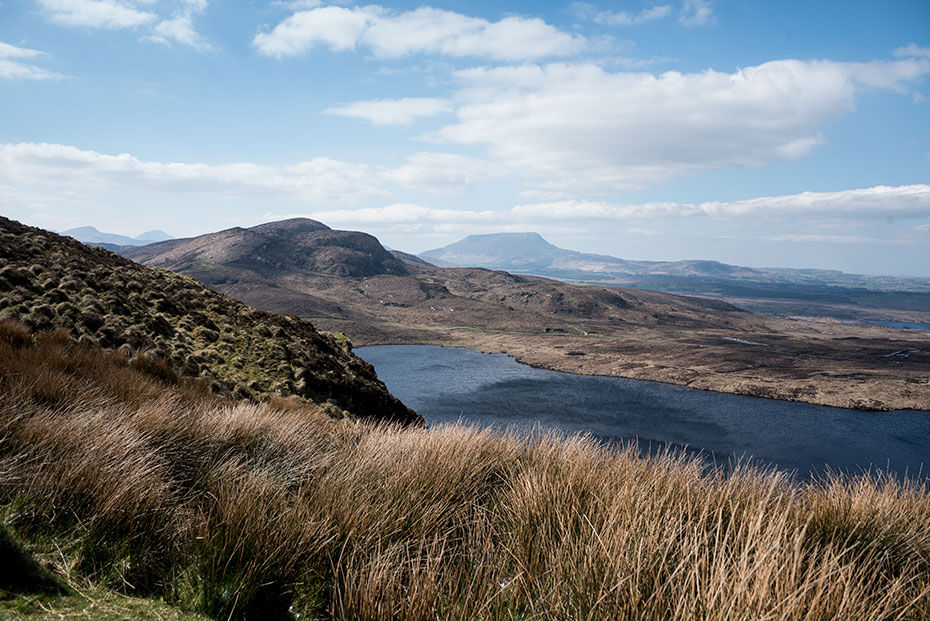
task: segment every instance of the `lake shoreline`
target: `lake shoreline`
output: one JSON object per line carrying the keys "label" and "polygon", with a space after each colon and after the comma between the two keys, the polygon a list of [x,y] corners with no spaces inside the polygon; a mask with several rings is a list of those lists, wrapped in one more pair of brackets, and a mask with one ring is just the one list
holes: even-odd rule
{"label": "lake shoreline", "polygon": [[[617,364],[611,365],[607,353],[590,357],[588,353],[577,355],[563,342],[547,348],[534,348],[503,335],[487,338],[466,338],[462,333],[446,332],[429,338],[399,339],[363,339],[361,343],[353,342],[353,347],[392,345],[432,345],[465,349],[488,354],[505,354],[522,364],[535,368],[596,377],[613,377],[669,384],[710,392],[737,395],[869,412],[907,411],[930,412],[930,381],[908,388],[920,394],[902,394],[896,391],[901,383],[867,378],[874,390],[866,391],[860,384],[849,387],[847,378],[837,377],[811,379],[807,377],[778,377],[767,380],[753,375],[735,376],[731,373],[718,373],[707,369],[682,373],[678,369],[657,365],[630,363],[629,356],[618,357]],[[862,393],[871,393],[869,402],[862,398]],[[465,334],[472,336],[483,333],[470,330]],[[553,336],[547,338],[562,341],[565,337]]]}
{"label": "lake shoreline", "polygon": [[920,411],[871,412],[702,390],[656,381],[567,373],[525,365],[506,353],[486,353],[466,348],[430,345],[390,345],[359,347],[358,355],[373,364],[390,391],[425,418],[429,426],[460,422],[501,429],[538,427],[588,435],[609,443],[635,442],[640,448],[684,450],[708,455],[715,463],[732,464],[746,458],[810,477],[834,467],[852,472],[887,467],[902,475],[924,476],[923,465],[930,464],[930,446],[919,438],[930,438],[930,420]]}

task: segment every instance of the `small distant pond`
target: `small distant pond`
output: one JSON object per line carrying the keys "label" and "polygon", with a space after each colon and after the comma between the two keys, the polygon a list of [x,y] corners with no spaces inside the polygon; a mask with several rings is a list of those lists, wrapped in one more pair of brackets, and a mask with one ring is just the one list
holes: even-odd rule
{"label": "small distant pond", "polygon": [[894,328],[902,329],[923,330],[930,330],[930,324],[926,323],[902,322],[886,321],[877,320],[868,322],[871,324],[876,324]]}
{"label": "small distant pond", "polygon": [[637,440],[642,450],[655,450],[669,445],[700,452],[724,466],[734,458],[752,456],[758,463],[796,472],[801,480],[827,468],[855,472],[874,466],[889,468],[901,475],[927,477],[930,466],[930,412],[900,411],[875,413],[696,390],[668,384],[620,378],[578,375],[532,368],[502,354],[485,354],[466,349],[408,345],[361,347],[354,352],[372,364],[391,392],[433,425],[458,421],[500,428],[552,428],[571,433],[583,432],[610,443]]}

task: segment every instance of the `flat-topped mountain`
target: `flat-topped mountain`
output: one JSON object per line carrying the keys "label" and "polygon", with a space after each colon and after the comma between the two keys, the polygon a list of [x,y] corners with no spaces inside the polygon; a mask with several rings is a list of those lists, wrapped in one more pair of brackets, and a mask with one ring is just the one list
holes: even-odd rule
{"label": "flat-topped mountain", "polygon": [[162,360],[188,375],[204,377],[220,393],[257,399],[293,395],[316,402],[335,414],[346,412],[358,416],[409,423],[423,421],[389,393],[370,365],[352,354],[346,340],[318,332],[309,322],[254,309],[207,288],[192,278],[140,265],[113,253],[0,217],[0,319],[15,319],[35,330],[64,329],[77,339],[157,361]]}
{"label": "flat-topped mountain", "polygon": [[[304,317],[326,330],[344,333],[357,345],[396,343],[453,345],[509,353],[528,363],[559,370],[657,380],[721,391],[852,407],[888,409],[930,407],[930,335],[895,333],[889,330],[792,321],[756,315],[719,300],[600,285],[575,285],[545,278],[480,268],[443,268],[400,253],[390,253],[368,234],[333,230],[311,220],[292,220],[130,249],[126,254],[149,265],[181,271],[217,290],[257,308]],[[528,248],[552,249],[537,236],[522,236]]]}
{"label": "flat-topped mountain", "polygon": [[181,272],[185,272],[205,266],[220,265],[249,270],[256,273],[281,275],[290,272],[309,272],[344,277],[364,277],[382,274],[405,275],[407,271],[402,261],[383,248],[376,238],[365,233],[333,230],[327,226],[314,220],[298,218],[246,228],[234,228],[193,238],[171,240],[136,248],[120,250],[122,255],[145,264]]}
{"label": "flat-topped mountain", "polygon": [[419,256],[429,261],[435,260],[444,264],[465,267],[481,267],[555,276],[564,276],[573,272],[592,275],[604,274],[625,275],[663,274],[742,277],[762,274],[753,269],[728,265],[714,261],[699,260],[667,262],[625,260],[612,256],[579,252],[558,247],[550,243],[536,232],[471,235],[459,241],[441,248],[423,252]]}

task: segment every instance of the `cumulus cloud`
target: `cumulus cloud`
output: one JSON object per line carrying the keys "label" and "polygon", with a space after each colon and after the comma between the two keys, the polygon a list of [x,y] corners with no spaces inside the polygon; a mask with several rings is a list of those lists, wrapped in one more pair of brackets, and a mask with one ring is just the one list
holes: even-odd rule
{"label": "cumulus cloud", "polygon": [[866,63],[784,60],[774,61],[728,73],[709,70],[697,73],[612,72],[594,63],[566,63],[472,68],[455,73],[459,83],[457,120],[427,137],[434,141],[488,146],[490,156],[537,180],[540,188],[596,190],[640,188],[680,175],[727,167],[761,167],[775,160],[800,158],[822,143],[821,127],[855,107],[857,94],[865,87],[899,90],[930,72],[930,59],[910,57],[897,60]]}
{"label": "cumulus cloud", "polygon": [[0,181],[12,185],[33,184],[50,188],[65,188],[80,192],[86,192],[108,189],[127,191],[149,191],[215,195],[229,197],[263,198],[276,197],[311,202],[334,201],[351,202],[369,198],[390,196],[379,185],[369,166],[319,157],[289,166],[278,167],[249,163],[211,164],[143,161],[129,154],[110,155],[59,144],[36,143],[0,144]]}
{"label": "cumulus cloud", "polygon": [[[160,15],[152,10],[160,8],[155,0],[37,0],[40,6],[51,21],[62,25],[102,29],[134,29],[147,25],[148,34],[143,35],[140,40],[165,44],[179,43],[201,51],[213,49],[212,45],[197,32],[193,23],[194,16],[204,12],[209,0],[176,0],[170,6],[163,2],[161,8],[171,9]],[[139,5],[147,5],[144,9]]]}
{"label": "cumulus cloud", "polygon": [[39,0],[39,5],[49,16],[52,21],[63,25],[110,29],[133,28],[155,21],[157,17],[156,13],[140,10],[133,4],[129,2],[120,2],[116,0]]}
{"label": "cumulus cloud", "polygon": [[71,188],[90,191],[104,189],[177,192],[196,194],[213,194],[230,197],[274,197],[314,202],[325,201],[351,202],[392,196],[387,186],[394,184],[403,188],[438,193],[447,193],[466,189],[474,183],[500,178],[508,173],[495,164],[481,159],[450,153],[417,153],[409,156],[404,164],[392,167],[348,162],[319,157],[285,166],[270,166],[246,162],[217,164],[143,161],[129,154],[110,155],[60,144],[36,143],[0,144],[0,183],[31,183],[56,188]]}
{"label": "cumulus cloud", "polygon": [[410,125],[416,118],[435,116],[451,111],[451,105],[447,100],[436,98],[401,98],[403,99],[358,101],[328,108],[324,112],[329,114],[361,118],[367,120],[374,125]]}
{"label": "cumulus cloud", "polygon": [[252,42],[260,53],[276,57],[295,56],[321,45],[336,51],[349,51],[363,46],[379,58],[395,58],[420,53],[429,53],[457,57],[475,56],[506,60],[516,60],[576,54],[587,46],[587,40],[582,36],[563,32],[537,18],[509,17],[494,22],[432,7],[422,7],[406,12],[395,12],[377,5],[352,7],[328,6],[296,12],[275,26],[271,31],[257,34]]}
{"label": "cumulus cloud", "polygon": [[668,5],[658,5],[646,8],[635,14],[624,11],[599,11],[594,5],[584,2],[576,2],[571,5],[572,10],[580,17],[593,20],[598,23],[614,26],[638,25],[646,22],[664,18],[672,14],[672,7]]}
{"label": "cumulus cloud", "polygon": [[43,52],[27,48],[23,48],[0,42],[0,78],[28,80],[57,80],[66,77],[61,74],[49,71],[35,65],[30,62],[24,62],[19,59],[31,59],[47,55]]}

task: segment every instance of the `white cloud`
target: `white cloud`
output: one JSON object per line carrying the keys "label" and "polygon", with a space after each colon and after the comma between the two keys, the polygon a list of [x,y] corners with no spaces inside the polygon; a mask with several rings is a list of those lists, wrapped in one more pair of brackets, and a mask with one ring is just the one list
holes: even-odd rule
{"label": "white cloud", "polygon": [[512,208],[510,212],[517,216],[550,219],[587,219],[624,220],[703,216],[723,219],[740,218],[789,218],[809,216],[827,216],[850,218],[930,217],[930,185],[919,184],[904,186],[886,186],[830,192],[807,192],[791,195],[753,198],[740,201],[692,203],[658,202],[639,204],[622,204],[592,201],[571,200],[521,205]]}
{"label": "white cloud", "polygon": [[488,161],[456,154],[444,153],[418,153],[409,157],[404,165],[381,173],[383,178],[397,183],[407,188],[441,193],[461,191],[478,182],[501,178],[509,173],[505,168]]}
{"label": "white cloud", "polygon": [[911,57],[926,58],[930,59],[930,48],[924,48],[920,47],[915,43],[910,43],[909,45],[898,48],[893,52],[896,57]]}
{"label": "white cloud", "polygon": [[301,54],[319,45],[324,45],[335,51],[355,50],[357,46],[368,48],[376,57],[395,58],[420,53],[440,54],[455,57],[474,56],[513,60],[575,54],[588,46],[585,37],[561,31],[537,18],[509,17],[493,22],[431,7],[422,7],[406,12],[397,12],[375,5],[351,7],[328,6],[296,12],[267,32],[257,33],[252,42],[260,53],[279,58]]}
{"label": "white cloud", "polygon": [[685,0],[683,4],[682,11],[679,20],[682,25],[689,26],[702,26],[712,24],[714,20],[713,11],[710,0]]}
{"label": "white cloud", "polygon": [[434,141],[488,146],[490,156],[536,182],[540,188],[559,191],[571,188],[593,191],[643,187],[677,176],[726,167],[761,167],[773,161],[803,157],[823,141],[821,127],[855,107],[857,93],[865,87],[899,90],[930,72],[930,59],[907,58],[899,60],[862,63],[780,60],[727,73],[710,70],[698,73],[611,72],[593,63],[481,67],[456,72],[461,87],[457,95],[457,121],[426,137]]}
{"label": "white cloud", "polygon": [[320,157],[284,167],[276,167],[250,163],[211,164],[143,161],[129,154],[109,155],[59,144],[18,143],[0,145],[0,181],[13,185],[25,185],[88,192],[103,190],[166,192],[234,197],[283,198],[309,202],[339,201],[352,202],[368,198],[390,196],[380,186],[376,176],[369,166],[338,161]]}
{"label": "white cloud", "polygon": [[112,29],[125,28],[132,28],[155,21],[158,16],[151,12],[138,10],[131,2],[120,2],[116,0],[38,0],[39,4],[54,22],[65,25]]}
{"label": "white cloud", "polygon": [[634,14],[624,11],[598,11],[592,4],[581,2],[576,2],[571,5],[571,9],[580,17],[593,20],[598,23],[614,26],[638,25],[646,22],[664,18],[672,14],[672,7],[668,5],[657,5],[643,9],[638,13]]}
{"label": "white cloud", "polygon": [[205,11],[209,0],[174,0],[172,10],[161,16],[151,10],[141,10],[138,5],[147,5],[155,9],[159,0],[37,0],[40,6],[52,21],[63,25],[107,29],[137,28],[141,26],[152,26],[148,34],[142,36],[141,40],[165,44],[178,43],[202,51],[214,49],[194,28],[193,17]]}
{"label": "white cloud", "polygon": [[343,105],[328,108],[323,112],[330,114],[361,118],[367,120],[374,125],[410,125],[416,118],[436,116],[452,110],[448,100],[435,98],[403,98],[392,100],[380,100],[358,101]]}
{"label": "white cloud", "polygon": [[181,0],[180,5],[171,18],[164,19],[155,26],[152,34],[143,38],[149,41],[169,45],[173,42],[185,45],[199,51],[209,51],[215,49],[206,39],[195,30],[193,23],[194,16],[203,13],[207,8],[208,0]]}
{"label": "white cloud", "polygon": [[[435,209],[411,204],[395,204],[379,208],[332,210],[317,212],[313,216],[323,220],[359,224],[389,224],[484,222],[500,225],[539,223],[549,221],[563,221],[577,224],[583,221],[640,221],[653,222],[678,218],[749,219],[756,222],[760,219],[796,221],[800,217],[816,216],[831,217],[840,221],[852,219],[884,219],[888,217],[930,217],[930,184],[891,187],[887,186],[831,192],[807,192],[791,195],[753,198],[741,201],[693,203],[659,202],[630,204],[577,200],[567,200],[518,205],[504,211]],[[661,231],[646,227],[627,228],[629,234],[650,236],[661,235]],[[802,240],[805,235],[792,235],[792,241]]]}
{"label": "white cloud", "polygon": [[17,47],[0,41],[0,78],[30,80],[57,80],[66,77],[61,74],[49,71],[30,63],[17,60],[9,60],[13,58],[18,59],[41,57],[46,53],[36,50]]}
{"label": "white cloud", "polygon": [[26,48],[21,48],[0,41],[0,58],[30,58],[42,55],[45,53],[43,52]]}
{"label": "white cloud", "polygon": [[173,41],[201,51],[212,50],[213,46],[202,37],[193,27],[193,16],[187,12],[162,21],[155,26],[154,34],[146,39],[155,42],[169,44]]}

